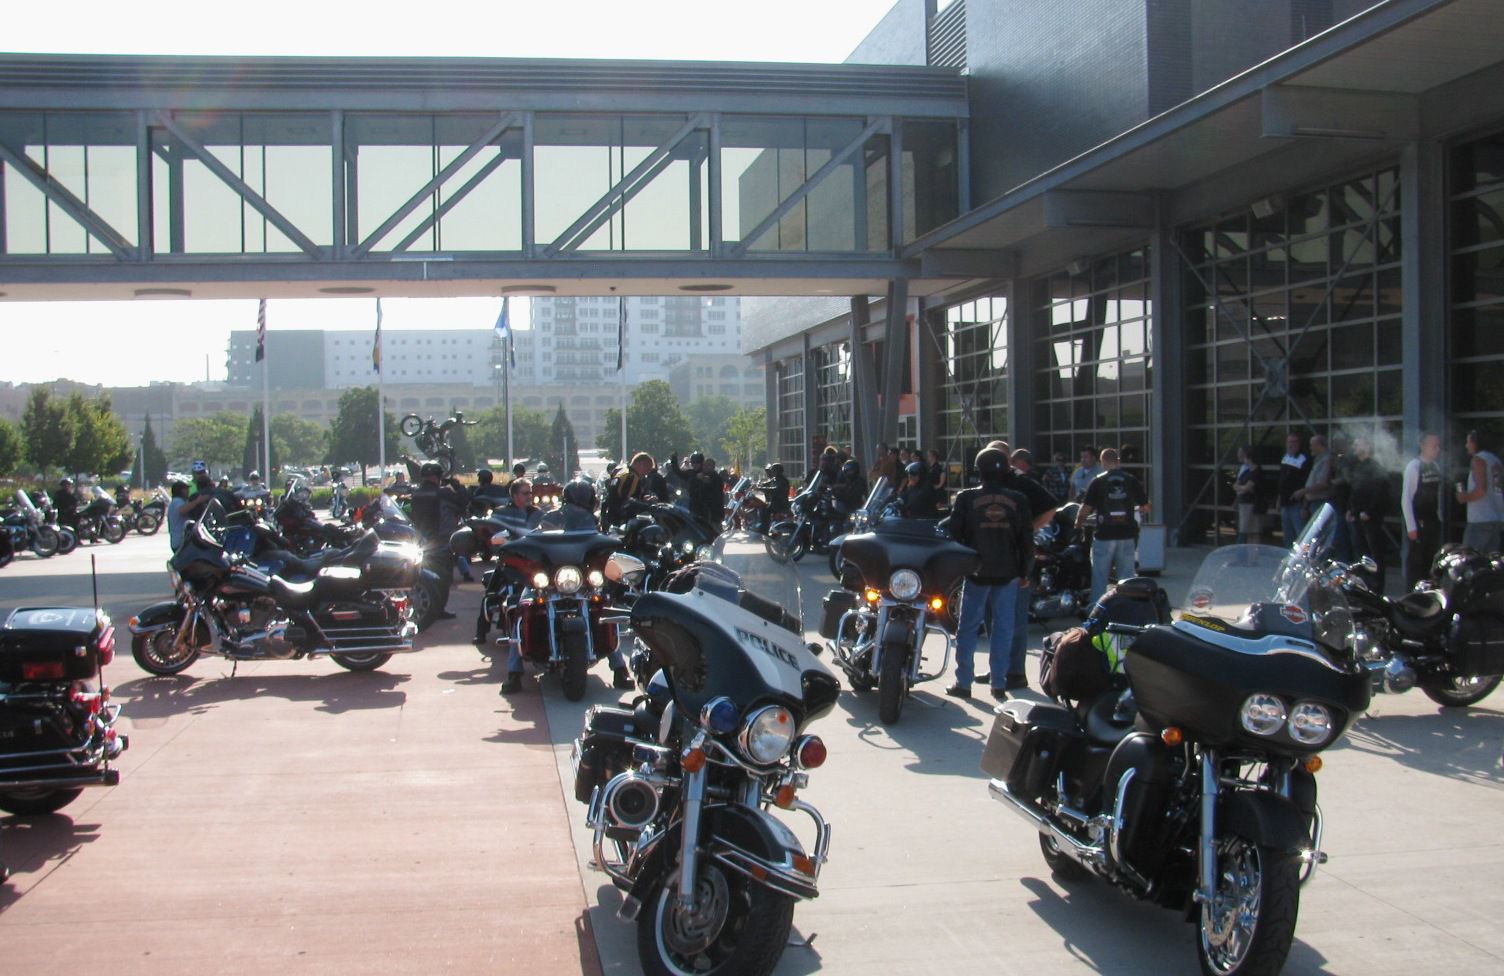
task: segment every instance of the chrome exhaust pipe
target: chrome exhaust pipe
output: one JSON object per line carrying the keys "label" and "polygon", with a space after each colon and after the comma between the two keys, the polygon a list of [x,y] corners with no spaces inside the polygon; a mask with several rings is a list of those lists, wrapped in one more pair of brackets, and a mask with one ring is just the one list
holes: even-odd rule
{"label": "chrome exhaust pipe", "polygon": [[1042,834],[1050,835],[1062,852],[1085,867],[1096,872],[1105,861],[1106,849],[1082,842],[1055,824],[1042,809],[1035,804],[1016,795],[1003,780],[990,779],[988,789],[993,797],[1006,805]]}

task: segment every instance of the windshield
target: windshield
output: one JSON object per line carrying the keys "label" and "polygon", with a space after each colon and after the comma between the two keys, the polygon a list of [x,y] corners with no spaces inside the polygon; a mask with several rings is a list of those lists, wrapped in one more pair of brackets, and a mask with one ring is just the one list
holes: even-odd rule
{"label": "windshield", "polygon": [[1214,619],[1251,633],[1277,633],[1316,641],[1340,649],[1351,641],[1351,615],[1342,590],[1323,571],[1322,563],[1300,554],[1298,546],[1289,551],[1270,546],[1240,546],[1220,547],[1206,557],[1191,584],[1179,615],[1183,620]]}
{"label": "windshield", "polygon": [[800,580],[797,566],[790,561],[780,564],[769,555],[763,537],[754,533],[740,530],[718,536],[712,548],[712,565],[708,569],[703,566],[695,587],[732,600],[739,580],[740,588],[780,607],[802,627],[803,613]]}
{"label": "windshield", "polygon": [[383,493],[376,499],[374,503],[382,518],[405,523],[409,522],[409,518],[391,495]]}
{"label": "windshield", "polygon": [[38,510],[30,498],[24,490],[18,488],[15,492],[14,498],[20,508],[29,515],[34,515],[38,514]]}

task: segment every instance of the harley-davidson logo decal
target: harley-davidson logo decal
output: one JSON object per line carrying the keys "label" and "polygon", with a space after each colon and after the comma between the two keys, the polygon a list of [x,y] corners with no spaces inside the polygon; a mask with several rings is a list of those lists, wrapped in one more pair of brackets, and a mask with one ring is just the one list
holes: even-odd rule
{"label": "harley-davidson logo decal", "polygon": [[1282,606],[1280,610],[1281,615],[1289,622],[1297,625],[1304,624],[1308,618],[1306,611],[1302,608],[1296,605],[1287,604]]}

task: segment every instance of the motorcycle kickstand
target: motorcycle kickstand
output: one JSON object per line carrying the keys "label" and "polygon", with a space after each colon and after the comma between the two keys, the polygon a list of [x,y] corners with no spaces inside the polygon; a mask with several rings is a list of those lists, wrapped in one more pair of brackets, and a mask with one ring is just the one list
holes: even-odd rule
{"label": "motorcycle kickstand", "polygon": [[811,949],[818,933],[812,933],[808,936],[801,939],[798,935],[791,934],[786,942],[786,946],[800,948]]}

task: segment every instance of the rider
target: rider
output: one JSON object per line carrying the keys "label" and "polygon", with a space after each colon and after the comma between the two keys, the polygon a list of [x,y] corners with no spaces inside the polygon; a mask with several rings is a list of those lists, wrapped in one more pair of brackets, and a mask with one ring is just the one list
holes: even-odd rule
{"label": "rider", "polygon": [[699,471],[693,475],[689,483],[689,503],[691,512],[706,523],[714,531],[718,531],[724,517],[725,496],[723,479],[717,470],[713,459],[703,458],[700,463]]}
{"label": "rider", "polygon": [[438,617],[443,619],[454,618],[454,614],[446,609],[453,573],[453,558],[448,545],[448,533],[443,531],[443,508],[450,507],[457,511],[464,509],[464,490],[455,488],[459,483],[452,478],[450,484],[440,484],[444,469],[436,462],[430,461],[422,464],[419,471],[420,483],[411,495],[411,520],[423,543],[426,562],[439,578],[440,585]]}
{"label": "rider", "polygon": [[608,492],[602,515],[608,525],[618,525],[633,513],[630,509],[637,508],[631,502],[650,504],[666,500],[670,495],[666,481],[656,470],[656,464],[652,455],[645,452],[637,452],[625,469],[618,472]]}
{"label": "rider", "polygon": [[533,505],[533,490],[531,481],[525,478],[517,478],[508,485],[508,501],[492,510],[492,517],[510,525],[530,529],[536,527],[542,515],[542,511]]}
{"label": "rider", "polygon": [[60,480],[58,490],[54,493],[53,502],[56,512],[58,523],[77,532],[77,523],[78,501],[77,496],[74,492],[72,479],[64,477]]}
{"label": "rider", "polygon": [[510,500],[509,491],[494,482],[494,474],[488,467],[482,467],[477,470],[477,485],[472,494],[473,507],[487,507],[494,508],[508,505]]}
{"label": "rider", "polygon": [[938,517],[937,497],[926,466],[922,461],[913,460],[905,468],[906,482],[900,490],[898,499],[901,513],[904,518],[921,519],[932,519]]}
{"label": "rider", "polygon": [[769,479],[758,484],[758,489],[763,491],[768,505],[764,510],[761,531],[765,534],[775,517],[787,517],[790,511],[790,485],[781,463],[775,462],[764,467]]}
{"label": "rider", "polygon": [[834,499],[840,503],[847,514],[860,508],[866,496],[866,484],[862,478],[860,466],[856,460],[849,459],[841,465],[841,469],[832,490]]}

